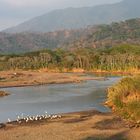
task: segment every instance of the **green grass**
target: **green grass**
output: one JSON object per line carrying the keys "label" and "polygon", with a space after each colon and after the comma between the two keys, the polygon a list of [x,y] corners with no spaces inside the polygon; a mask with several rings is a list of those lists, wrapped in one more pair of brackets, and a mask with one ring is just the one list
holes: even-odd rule
{"label": "green grass", "polygon": [[121,115],[123,117],[130,120],[135,121],[139,121],[140,119],[140,76],[132,76],[134,77],[130,77],[124,78],[119,82],[108,89],[108,103],[113,107],[115,111]]}

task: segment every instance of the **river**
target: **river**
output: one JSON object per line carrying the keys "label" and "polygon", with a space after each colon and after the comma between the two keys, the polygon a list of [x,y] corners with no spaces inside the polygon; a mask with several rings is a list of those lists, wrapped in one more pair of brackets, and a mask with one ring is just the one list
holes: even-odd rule
{"label": "river", "polygon": [[98,110],[102,112],[106,112],[110,111],[109,108],[105,107],[102,103],[106,100],[107,96],[106,91],[107,87],[108,87],[117,82],[120,78],[121,77],[108,77],[108,80],[102,81],[94,80],[90,80],[86,82],[81,83],[61,84],[56,84],[39,86],[17,87],[1,89],[9,93],[10,93],[10,95],[2,98],[0,98],[0,122],[6,122],[9,117],[12,120],[16,120],[17,116],[23,114],[24,116],[31,115],[44,114],[45,110],[46,111],[50,114],[66,113],[70,112],[81,111],[90,109],[94,109]]}

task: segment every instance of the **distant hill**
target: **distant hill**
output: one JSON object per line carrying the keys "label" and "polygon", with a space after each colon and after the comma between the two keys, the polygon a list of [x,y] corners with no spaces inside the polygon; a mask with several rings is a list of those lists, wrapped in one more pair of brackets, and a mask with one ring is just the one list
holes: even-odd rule
{"label": "distant hill", "polygon": [[61,47],[70,49],[79,48],[91,47],[95,48],[110,47],[120,44],[132,44],[139,45],[140,43],[140,19],[132,19],[128,20],[125,20],[127,21],[116,23],[118,22],[114,22],[110,25],[104,24],[96,26],[91,26],[83,30],[83,34],[78,38],[80,39],[75,39],[73,42],[63,43],[63,45],[61,45]]}
{"label": "distant hill", "polygon": [[112,47],[112,46],[124,43],[135,44],[140,44],[140,19],[130,19],[119,23],[115,22],[109,25],[105,24],[93,26],[89,26],[86,28],[74,30],[64,30],[52,32],[44,33],[18,33],[12,34],[4,33],[0,33],[0,54],[7,53],[20,53],[39,50],[44,49],[49,49],[62,48],[69,49],[91,47],[97,48],[106,47]]}
{"label": "distant hill", "polygon": [[139,18],[140,16],[140,0],[122,0],[124,1],[114,4],[109,4],[91,7],[75,8],[69,8],[61,10],[56,10],[51,12],[35,18],[25,22],[17,26],[4,30],[4,32],[10,33],[29,32],[46,32],[59,30],[68,29],[74,29],[83,28],[89,25],[106,24],[110,24],[108,23],[120,21],[133,18]]}
{"label": "distant hill", "polygon": [[60,47],[64,44],[66,44],[72,42],[76,39],[79,39],[83,33],[84,36],[83,30],[63,30],[61,31],[52,32],[44,33],[16,33],[12,34],[0,32],[0,54],[7,53],[20,53],[34,51],[44,49],[54,49]]}

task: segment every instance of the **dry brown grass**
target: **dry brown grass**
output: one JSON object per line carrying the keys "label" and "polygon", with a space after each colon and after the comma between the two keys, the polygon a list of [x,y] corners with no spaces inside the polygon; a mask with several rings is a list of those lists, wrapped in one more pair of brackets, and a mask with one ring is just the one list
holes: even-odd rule
{"label": "dry brown grass", "polygon": [[108,101],[109,105],[111,105],[114,111],[119,114],[124,118],[130,121],[133,121],[138,126],[140,126],[140,76],[138,75],[136,76],[128,77],[124,78],[119,82],[108,89]]}

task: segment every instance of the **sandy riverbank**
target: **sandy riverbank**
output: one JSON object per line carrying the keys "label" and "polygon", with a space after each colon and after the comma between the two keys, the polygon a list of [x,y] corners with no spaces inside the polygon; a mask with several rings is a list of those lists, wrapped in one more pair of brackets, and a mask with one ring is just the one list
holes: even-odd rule
{"label": "sandy riverbank", "polygon": [[35,85],[52,84],[71,83],[76,82],[80,82],[88,80],[105,80],[105,78],[103,77],[97,77],[89,76],[83,73],[50,73],[46,72],[30,71],[4,71],[0,72],[0,87],[12,87],[29,86]]}
{"label": "sandy riverbank", "polygon": [[3,140],[54,140],[139,140],[140,136],[140,128],[135,129],[135,128],[132,129],[128,128],[124,121],[117,117],[113,114],[109,113],[101,113],[97,111],[82,111],[84,112],[80,112],[72,113],[62,114],[62,118],[60,119],[51,120],[25,124],[8,124],[4,127],[0,129],[0,138]]}
{"label": "sandy riverbank", "polygon": [[[84,112],[79,112],[63,114],[61,119],[38,121],[40,122],[33,122],[25,124],[26,123],[20,124],[15,123],[9,124],[0,124],[0,135],[0,139],[5,140],[61,140],[139,140],[140,136],[140,128],[136,128],[130,129],[126,123],[118,117],[111,113],[103,113],[96,111],[82,111]],[[58,84],[65,83],[82,82],[88,80],[105,80],[105,77],[96,77],[90,76],[84,73],[51,73],[40,71],[42,72],[34,71],[7,71],[5,72],[0,72],[0,87],[10,87],[27,86],[60,83]]]}

